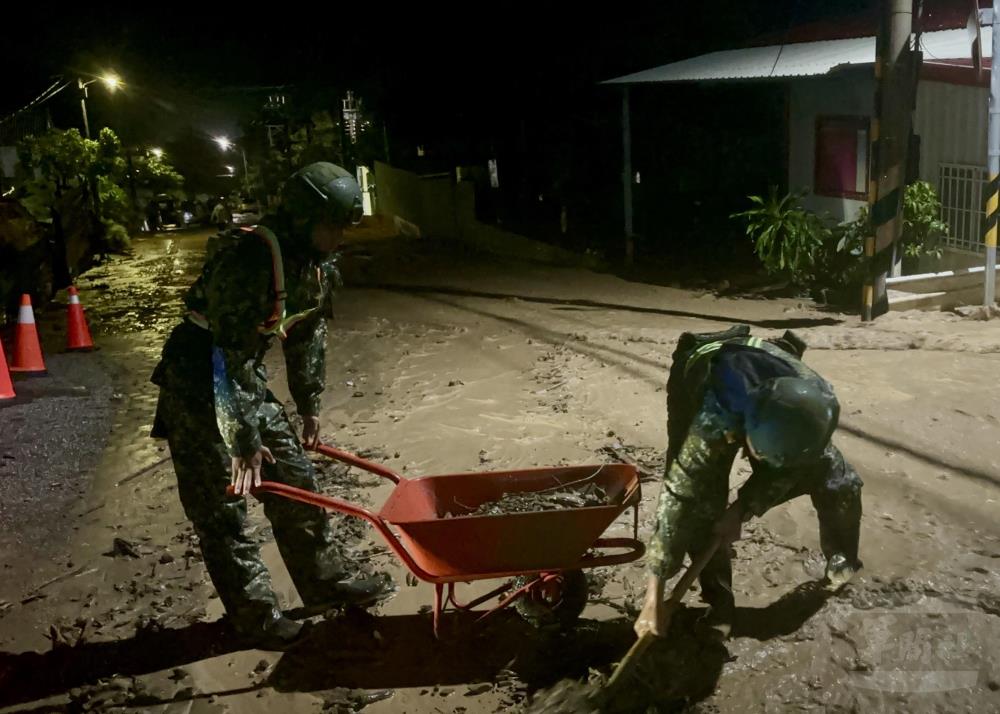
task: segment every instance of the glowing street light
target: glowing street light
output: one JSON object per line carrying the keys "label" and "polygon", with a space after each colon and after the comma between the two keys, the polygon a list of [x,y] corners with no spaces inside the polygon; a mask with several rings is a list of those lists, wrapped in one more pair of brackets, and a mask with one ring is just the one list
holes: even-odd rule
{"label": "glowing street light", "polygon": [[[244,181],[246,193],[249,197],[250,191],[250,187],[248,173],[248,166],[245,152],[242,147],[238,147],[230,140],[225,136],[217,136],[212,139],[219,147],[224,152],[234,148],[238,148],[241,154],[244,167]],[[231,176],[235,176],[235,167],[226,165],[226,168]]]}
{"label": "glowing street light", "polygon": [[87,87],[95,82],[100,81],[109,91],[113,92],[125,85],[120,77],[114,72],[107,72],[102,75],[88,81],[84,82],[82,78],[78,78],[78,86],[82,93],[81,98],[81,107],[86,139],[91,138],[86,106],[86,100],[88,96]]}
{"label": "glowing street light", "polygon": [[164,154],[163,150],[159,148],[151,148],[149,152],[158,159],[162,158]]}
{"label": "glowing street light", "polygon": [[122,87],[123,83],[119,76],[112,72],[108,72],[98,78],[106,87],[109,91],[113,92]]}

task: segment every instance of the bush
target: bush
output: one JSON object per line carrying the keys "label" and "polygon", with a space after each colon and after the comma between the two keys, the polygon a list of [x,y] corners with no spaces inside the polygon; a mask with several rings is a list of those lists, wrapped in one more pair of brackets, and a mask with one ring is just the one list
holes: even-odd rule
{"label": "bush", "polygon": [[[807,211],[799,203],[802,194],[778,197],[773,186],[766,201],[758,196],[748,196],[755,207],[732,216],[747,221],[746,233],[755,241],[755,252],[769,273],[786,274],[795,285],[810,287],[814,296],[822,292],[827,300],[845,304],[856,304],[865,276],[864,241],[872,232],[869,209],[864,205],[855,220],[829,228],[829,220]],[[901,241],[904,258],[914,260],[924,257],[940,258],[943,253],[941,240],[948,230],[947,224],[940,219],[941,205],[933,185],[919,180],[907,186],[904,195],[904,219]]]}
{"label": "bush", "polygon": [[119,253],[123,252],[130,247],[131,243],[128,231],[124,226],[118,223],[107,219],[103,219],[104,230],[103,241],[108,251],[114,253]]}
{"label": "bush", "polygon": [[904,222],[902,239],[905,256],[915,258],[926,256],[940,258],[944,252],[940,241],[949,230],[948,225],[940,219],[941,209],[940,201],[932,185],[924,181],[917,181],[907,186],[904,196]]}
{"label": "bush", "polygon": [[816,263],[823,251],[823,246],[830,236],[830,230],[818,216],[802,207],[799,200],[803,194],[789,194],[779,198],[775,187],[771,187],[767,200],[759,196],[747,196],[755,207],[730,217],[746,221],[746,233],[754,242],[754,251],[769,273],[786,276],[794,285],[805,286],[813,282]]}

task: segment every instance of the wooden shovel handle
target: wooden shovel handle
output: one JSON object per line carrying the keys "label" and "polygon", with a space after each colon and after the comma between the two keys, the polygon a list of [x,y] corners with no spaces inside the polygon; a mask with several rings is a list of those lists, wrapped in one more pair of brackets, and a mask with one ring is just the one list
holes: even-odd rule
{"label": "wooden shovel handle", "polygon": [[[723,537],[717,534],[713,538],[709,545],[696,557],[673,588],[669,597],[665,603],[666,608],[664,630],[668,627],[673,614],[692,585],[722,545]],[[647,632],[635,642],[623,658],[607,683],[608,688],[614,687],[632,667],[634,663],[657,638],[654,634]],[[729,508],[735,508],[735,504]]]}

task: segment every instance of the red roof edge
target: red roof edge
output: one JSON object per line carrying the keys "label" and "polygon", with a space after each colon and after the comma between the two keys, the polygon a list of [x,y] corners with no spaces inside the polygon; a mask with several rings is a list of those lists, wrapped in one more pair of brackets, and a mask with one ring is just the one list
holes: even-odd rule
{"label": "red roof edge", "polygon": [[921,80],[936,81],[959,85],[970,86],[989,87],[991,64],[991,58],[983,58],[983,72],[977,73],[970,59],[936,59],[932,61],[924,60],[921,66]]}
{"label": "red roof edge", "polygon": [[[810,23],[790,28],[786,31],[771,33],[755,38],[747,46],[763,46],[834,40],[875,36],[878,30],[879,22],[878,8],[874,7],[857,14]],[[925,0],[921,20],[921,30],[926,32],[943,30],[960,29],[966,27],[972,0]],[[977,0],[980,10],[991,7],[991,0]]]}

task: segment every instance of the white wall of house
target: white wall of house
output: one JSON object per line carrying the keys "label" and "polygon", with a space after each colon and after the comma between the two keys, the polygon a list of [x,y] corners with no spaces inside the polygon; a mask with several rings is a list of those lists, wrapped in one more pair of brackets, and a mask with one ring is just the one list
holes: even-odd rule
{"label": "white wall of house", "polygon": [[[943,217],[951,227],[949,243],[956,249],[955,264],[975,262],[976,251],[981,251],[982,217],[981,199],[985,168],[988,92],[986,88],[931,81],[920,81],[913,121],[914,131],[921,137],[919,177],[935,186],[943,204]],[[796,79],[790,83],[789,128],[789,185],[791,190],[806,190],[804,204],[811,210],[828,214],[837,221],[852,220],[865,201],[815,195],[816,121],[820,116],[872,116],[875,86],[869,69],[858,69],[828,77]]]}
{"label": "white wall of house", "polygon": [[920,178],[934,185],[942,202],[942,217],[949,226],[947,259],[941,262],[948,267],[964,267],[982,263],[985,214],[982,201],[986,170],[988,107],[988,92],[987,88],[928,81],[920,81],[914,117],[914,131],[921,137]]}
{"label": "white wall of house", "polygon": [[986,166],[988,105],[988,88],[958,85],[929,81],[920,81],[918,89],[913,129],[921,138],[920,178],[939,187],[940,164],[960,164],[982,167]]}
{"label": "white wall of house", "polygon": [[870,68],[842,72],[828,77],[799,79],[791,82],[789,100],[789,187],[791,191],[807,191],[803,202],[805,207],[821,214],[827,213],[838,222],[853,220],[866,201],[820,196],[814,194],[816,138],[816,120],[822,116],[851,116],[870,117],[873,113],[875,87]]}

